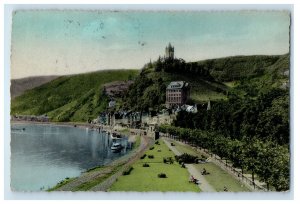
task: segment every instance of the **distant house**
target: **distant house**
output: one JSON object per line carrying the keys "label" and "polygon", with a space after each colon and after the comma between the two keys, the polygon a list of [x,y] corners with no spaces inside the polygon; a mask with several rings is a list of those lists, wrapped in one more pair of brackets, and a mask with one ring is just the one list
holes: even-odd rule
{"label": "distant house", "polygon": [[128,89],[131,84],[133,84],[133,81],[115,81],[113,82],[104,84],[104,92],[107,96],[112,97],[119,97],[123,95]]}
{"label": "distant house", "polygon": [[112,99],[112,100],[109,101],[109,108],[113,108],[116,104],[116,101]]}
{"label": "distant house", "polygon": [[173,81],[167,86],[166,93],[166,105],[168,108],[181,106],[186,103],[189,98],[190,92],[190,87],[188,83],[184,81]]}
{"label": "distant house", "polygon": [[181,110],[183,110],[187,112],[193,113],[197,113],[198,112],[197,105],[192,106],[190,105],[183,105],[182,107],[181,105]]}

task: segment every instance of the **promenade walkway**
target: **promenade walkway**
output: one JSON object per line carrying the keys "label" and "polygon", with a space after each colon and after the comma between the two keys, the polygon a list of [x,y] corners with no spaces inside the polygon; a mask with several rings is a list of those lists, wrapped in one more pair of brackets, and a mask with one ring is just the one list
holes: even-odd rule
{"label": "promenade walkway", "polygon": [[[199,181],[198,186],[203,192],[216,192],[216,190],[210,185],[202,174],[196,169],[195,165],[191,164],[185,164],[186,167],[189,172],[193,177]],[[171,145],[169,141],[165,138],[163,138],[163,140],[169,148],[173,151],[175,155],[181,155],[182,153],[177,150],[176,147],[172,146]]]}
{"label": "promenade walkway", "polygon": [[[257,180],[255,182],[255,186],[253,186],[252,177],[251,179],[251,174],[241,174],[241,170],[233,167],[221,160],[217,155],[209,153],[210,152],[206,151],[203,149],[193,147],[194,150],[208,157],[208,160],[218,166],[229,174],[231,175],[237,180],[244,184],[250,191],[268,191],[262,186],[265,185],[264,183]],[[175,140],[176,142],[186,146],[189,146],[189,144],[184,143],[177,140]],[[173,141],[173,139],[165,138],[166,140]]]}

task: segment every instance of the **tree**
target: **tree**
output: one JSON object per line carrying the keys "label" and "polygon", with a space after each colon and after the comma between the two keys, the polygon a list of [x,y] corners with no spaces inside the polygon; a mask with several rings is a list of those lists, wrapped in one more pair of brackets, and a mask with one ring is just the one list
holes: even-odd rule
{"label": "tree", "polygon": [[158,60],[156,62],[154,68],[155,66],[155,71],[158,72],[162,71],[163,67],[163,63],[161,57],[159,56]]}
{"label": "tree", "polygon": [[255,187],[254,178],[254,174],[256,173],[259,163],[258,156],[260,148],[259,144],[260,145],[258,140],[250,141],[246,141],[250,144],[246,146],[245,153],[245,163],[247,167],[247,169],[251,170],[252,174],[252,182],[254,187]]}

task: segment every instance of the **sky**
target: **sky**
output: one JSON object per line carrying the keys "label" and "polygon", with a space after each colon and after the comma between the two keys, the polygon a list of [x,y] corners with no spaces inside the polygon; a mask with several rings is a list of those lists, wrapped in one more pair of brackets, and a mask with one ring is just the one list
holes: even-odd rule
{"label": "sky", "polygon": [[186,61],[192,61],[238,55],[272,55],[285,54],[289,52],[289,37],[290,13],[286,11],[219,11],[212,12],[206,11],[114,11],[42,10],[21,10],[14,12],[12,22],[11,47],[11,78],[21,78],[30,76],[53,75],[62,75],[89,72],[106,69],[140,69],[146,63],[157,59],[159,55],[164,57],[164,50],[169,42],[175,47],[175,56]]}

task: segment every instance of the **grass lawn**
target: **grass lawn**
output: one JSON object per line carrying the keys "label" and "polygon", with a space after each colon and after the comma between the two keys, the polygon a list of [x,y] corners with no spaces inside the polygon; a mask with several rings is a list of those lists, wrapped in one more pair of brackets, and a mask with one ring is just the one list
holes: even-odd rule
{"label": "grass lawn", "polygon": [[191,148],[193,147],[186,145],[182,145],[182,144],[175,141],[172,142],[175,144],[175,148],[180,152],[183,153],[192,154],[190,155],[201,157],[201,153],[198,152]]}
{"label": "grass lawn", "polygon": [[[208,183],[218,191],[223,191],[225,185],[228,189],[228,190],[232,192],[249,191],[249,189],[247,188],[232,176],[222,169],[213,163],[207,163],[205,164],[199,164],[195,165],[198,170],[200,171],[204,168],[210,173],[209,175],[205,175],[205,179],[206,177]],[[175,148],[179,151],[183,153],[187,153],[196,156],[201,156],[201,153],[197,152],[198,151],[193,150],[191,146],[185,145],[182,144],[177,142],[172,142],[175,144]]]}
{"label": "grass lawn", "polygon": [[[147,156],[143,159],[138,160],[133,166],[132,164],[133,169],[129,175],[119,177],[117,181],[111,186],[110,191],[136,191],[140,192],[147,191],[160,191],[164,192],[169,191],[194,192],[198,192],[201,190],[195,184],[189,183],[189,174],[187,169],[181,168],[179,164],[175,160],[173,164],[167,164],[163,163],[163,157],[173,157],[174,160],[174,155],[164,143],[164,142],[160,140],[160,145],[155,144],[153,149],[146,152]],[[165,173],[167,176],[167,178],[158,178],[158,173]],[[151,167],[143,167],[143,163],[148,163]],[[148,158],[148,155],[152,155],[155,157],[152,159]]]}
{"label": "grass lawn", "polygon": [[197,102],[205,102],[211,100],[227,99],[226,98],[226,96],[224,94],[212,91],[206,91],[198,90],[196,87],[195,89],[197,90],[193,90],[191,93],[191,99]]}
{"label": "grass lawn", "polygon": [[209,175],[205,175],[205,177],[208,183],[212,186],[219,192],[224,190],[224,186],[226,186],[230,192],[243,192],[248,191],[250,190],[232,176],[222,169],[213,163],[207,163],[205,164],[195,164],[196,168],[200,171],[204,168],[210,173]]}

